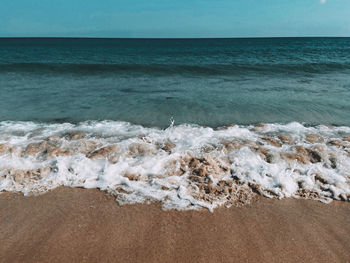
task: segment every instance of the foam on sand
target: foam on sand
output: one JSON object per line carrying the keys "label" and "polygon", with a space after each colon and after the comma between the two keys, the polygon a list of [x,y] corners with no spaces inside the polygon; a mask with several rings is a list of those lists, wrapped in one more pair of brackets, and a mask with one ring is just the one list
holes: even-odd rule
{"label": "foam on sand", "polygon": [[62,185],[73,187],[96,188],[106,191],[114,195],[120,204],[127,204],[160,201],[165,209],[197,209],[203,207],[211,210],[222,205],[238,205],[248,203],[258,194],[271,198],[282,198],[289,197],[313,199],[328,202],[335,200],[350,201],[350,127],[330,127],[324,126],[306,127],[298,123],[291,123],[286,125],[274,124],[264,124],[252,126],[240,126],[234,125],[217,129],[192,125],[171,126],[165,130],[144,127],[123,122],[107,121],[91,121],[78,124],[50,124],[27,122],[0,122],[0,191],[22,192],[26,195],[43,193]]}

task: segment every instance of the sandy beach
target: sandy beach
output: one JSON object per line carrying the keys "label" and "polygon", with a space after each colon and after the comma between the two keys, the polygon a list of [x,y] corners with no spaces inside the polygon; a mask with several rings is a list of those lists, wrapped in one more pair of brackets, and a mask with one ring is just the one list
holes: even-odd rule
{"label": "sandy beach", "polygon": [[13,193],[1,193],[0,198],[0,262],[7,262],[350,262],[350,206],[348,202],[333,202],[328,205],[315,201],[290,199],[280,200],[260,198],[248,206],[216,209],[213,214],[206,210],[200,211],[163,211],[159,204],[118,206],[113,197],[97,190],[75,189],[62,187],[43,195],[27,197]]}

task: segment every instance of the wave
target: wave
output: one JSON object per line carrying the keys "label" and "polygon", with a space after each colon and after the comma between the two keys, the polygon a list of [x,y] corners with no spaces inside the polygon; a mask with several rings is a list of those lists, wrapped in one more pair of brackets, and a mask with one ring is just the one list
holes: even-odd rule
{"label": "wave", "polygon": [[346,62],[341,63],[320,62],[316,63],[284,64],[279,63],[273,64],[206,64],[202,65],[176,64],[83,64],[37,63],[24,63],[0,64],[0,72],[16,72],[39,73],[70,74],[86,74],[117,73],[150,74],[155,74],[176,75],[180,74],[197,75],[237,75],[253,73],[256,74],[264,74],[268,73],[273,74],[306,74],[311,73],[320,74],[329,72],[350,70],[350,63]]}
{"label": "wave", "polygon": [[0,192],[7,191],[21,192],[26,195],[33,194],[40,194],[60,186],[97,188],[113,195],[120,204],[128,204],[158,201],[162,203],[164,209],[177,209],[182,210],[206,208],[212,211],[219,206],[243,205],[251,202],[258,195],[278,199],[290,197],[319,200],[326,203],[335,200],[350,201],[350,127],[313,126],[308,127],[296,122],[285,124],[265,124],[242,126],[235,125],[214,129],[207,127],[186,124],[176,126],[172,125],[166,129],[149,128],[124,122],[112,121],[91,121],[74,124],[69,123],[57,124],[3,121],[0,125]]}

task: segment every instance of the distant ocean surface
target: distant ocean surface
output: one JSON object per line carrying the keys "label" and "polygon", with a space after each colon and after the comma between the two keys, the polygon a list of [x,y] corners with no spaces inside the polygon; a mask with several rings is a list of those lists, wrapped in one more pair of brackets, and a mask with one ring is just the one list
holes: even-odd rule
{"label": "distant ocean surface", "polygon": [[98,39],[0,39],[0,192],[11,191],[27,194],[39,194],[63,185],[73,187],[97,188],[114,195],[120,204],[146,203],[153,201],[161,202],[165,209],[193,209],[206,208],[213,211],[216,207],[249,204],[259,194],[269,198],[283,198],[288,197],[318,200],[327,203],[333,200],[350,201],[350,38],[264,38],[258,39],[188,39],[184,40]]}
{"label": "distant ocean surface", "polygon": [[319,124],[350,125],[350,38],[268,38],[266,39],[210,39],[166,40],[78,39],[0,39],[0,120],[59,122],[70,122],[75,123],[88,120],[113,120],[124,121],[147,126],[168,127],[171,119],[175,119],[175,124],[190,123],[215,127],[233,123],[240,124],[250,124],[262,122],[273,123],[285,123],[296,121],[314,125]]}

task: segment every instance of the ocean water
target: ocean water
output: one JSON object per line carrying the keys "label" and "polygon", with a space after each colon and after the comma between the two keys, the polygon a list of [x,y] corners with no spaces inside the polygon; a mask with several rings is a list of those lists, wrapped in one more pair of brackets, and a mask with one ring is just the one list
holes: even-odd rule
{"label": "ocean water", "polygon": [[170,40],[120,39],[0,39],[0,191],[17,191],[26,194],[39,194],[62,185],[73,187],[97,188],[115,195],[120,204],[160,201],[165,209],[197,209],[203,207],[210,210],[223,205],[230,206],[250,203],[258,195],[273,198],[293,197],[319,200],[327,203],[333,200],[350,201],[350,38],[275,38],[271,39],[185,39]]}
{"label": "ocean water", "polygon": [[172,117],[176,124],[189,123],[214,127],[235,123],[239,124],[266,123],[285,123],[296,121],[314,125],[321,124],[350,125],[350,105],[348,101],[350,94],[350,38],[283,38],[281,39],[207,39],[185,40],[125,40],[103,39],[0,39],[0,89],[1,95],[0,120],[42,121],[49,122],[78,122],[88,120],[111,120],[124,121],[147,126],[167,127]]}

